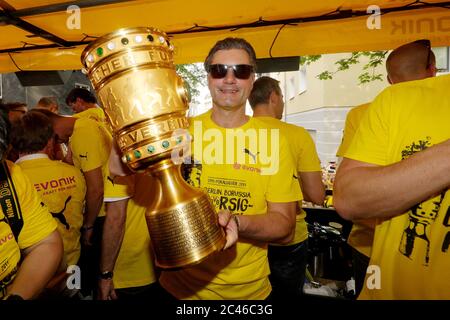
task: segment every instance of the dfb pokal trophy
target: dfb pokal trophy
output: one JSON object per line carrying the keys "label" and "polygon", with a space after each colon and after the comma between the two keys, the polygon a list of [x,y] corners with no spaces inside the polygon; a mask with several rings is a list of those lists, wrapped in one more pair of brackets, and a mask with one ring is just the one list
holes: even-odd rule
{"label": "dfb pokal trophy", "polygon": [[218,223],[216,213],[206,193],[199,189],[191,187],[181,176],[180,165],[172,161],[172,155],[183,149],[189,141],[187,130],[188,124],[186,113],[188,107],[187,94],[181,78],[176,74],[173,58],[173,46],[164,32],[156,29],[143,27],[122,29],[99,38],[85,48],[82,54],[82,62],[100,100],[121,152],[122,161],[133,171],[150,173],[157,181],[155,189],[145,191],[153,198],[151,207],[147,209],[146,217],[157,265],[162,268],[178,268],[198,263],[214,252],[222,249],[225,243],[225,233]]}

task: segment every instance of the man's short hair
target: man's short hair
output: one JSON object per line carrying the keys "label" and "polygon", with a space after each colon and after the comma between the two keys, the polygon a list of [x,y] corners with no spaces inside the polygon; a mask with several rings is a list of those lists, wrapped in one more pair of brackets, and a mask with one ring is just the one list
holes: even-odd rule
{"label": "man's short hair", "polygon": [[11,131],[11,143],[14,149],[21,153],[34,153],[44,149],[48,142],[52,137],[54,133],[51,121],[48,117],[41,112],[37,111],[31,110],[22,117],[17,122],[13,124]]}
{"label": "man's short hair", "polygon": [[8,111],[8,112],[15,111],[22,111],[24,108],[27,109],[27,104],[22,102],[12,102],[4,104],[4,109]]}
{"label": "man's short hair", "polygon": [[51,111],[47,109],[39,108],[35,108],[28,112],[34,111],[32,112],[34,112],[43,114],[50,119],[51,122],[53,122],[57,120],[57,119],[64,118],[64,116],[54,113]]}
{"label": "man's short hair", "polygon": [[10,124],[6,110],[4,109],[4,105],[0,104],[0,160],[4,159],[8,150],[9,145],[10,141]]}
{"label": "man's short hair", "polygon": [[77,98],[79,98],[88,103],[97,103],[97,100],[93,93],[92,93],[88,90],[81,88],[75,88],[70,91],[65,100],[67,105],[71,105],[70,104],[75,102]]}
{"label": "man's short hair", "polygon": [[270,94],[275,91],[279,95],[281,95],[281,90],[279,86],[279,81],[270,77],[262,76],[255,81],[251,92],[249,98],[249,102],[252,108],[253,108],[260,104],[264,104],[269,102]]}
{"label": "man's short hair", "polygon": [[229,37],[219,41],[212,47],[207,56],[204,63],[205,70],[208,72],[212,60],[214,55],[217,51],[223,50],[240,49],[245,50],[248,54],[250,58],[250,63],[253,67],[255,73],[256,69],[256,55],[254,49],[248,41],[244,40],[246,39]]}
{"label": "man's short hair", "polygon": [[41,108],[50,109],[51,106],[54,105],[58,106],[57,98],[53,96],[48,96],[50,97],[42,97],[38,102],[36,106],[36,107]]}
{"label": "man's short hair", "polygon": [[427,72],[431,67],[436,68],[436,58],[431,48],[431,44],[429,40],[424,39],[407,43],[393,50],[388,56],[386,60],[386,68],[389,80],[393,83],[422,79],[428,76]]}

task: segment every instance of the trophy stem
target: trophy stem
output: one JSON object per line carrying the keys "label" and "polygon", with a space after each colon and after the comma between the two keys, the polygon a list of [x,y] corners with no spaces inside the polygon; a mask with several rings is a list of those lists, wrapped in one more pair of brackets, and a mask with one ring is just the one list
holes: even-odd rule
{"label": "trophy stem", "polygon": [[167,159],[160,162],[149,168],[149,172],[157,181],[157,190],[152,190],[154,201],[147,211],[146,217],[151,239],[155,253],[156,265],[161,268],[179,268],[199,263],[210,254],[223,248],[225,241],[225,235],[223,230],[218,224],[217,215],[206,193],[199,189],[193,187],[184,181],[180,172],[180,165],[173,164],[171,160]]}

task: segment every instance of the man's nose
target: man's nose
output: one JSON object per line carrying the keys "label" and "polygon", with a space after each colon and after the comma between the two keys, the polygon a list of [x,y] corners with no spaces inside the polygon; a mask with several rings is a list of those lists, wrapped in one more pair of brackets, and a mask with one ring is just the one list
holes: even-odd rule
{"label": "man's nose", "polygon": [[235,82],[236,80],[235,73],[234,75],[234,70],[232,68],[228,68],[227,71],[226,75],[224,80],[227,82]]}

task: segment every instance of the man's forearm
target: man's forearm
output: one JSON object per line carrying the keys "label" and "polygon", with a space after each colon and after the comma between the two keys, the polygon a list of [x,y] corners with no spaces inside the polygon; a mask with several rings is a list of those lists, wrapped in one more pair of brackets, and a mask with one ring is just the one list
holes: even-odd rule
{"label": "man's forearm", "polygon": [[45,287],[55,273],[61,261],[63,254],[63,246],[61,238],[58,232],[56,230],[41,242],[30,248],[24,251],[25,257],[20,266],[18,273],[10,287],[8,287],[8,294],[16,294],[25,299],[31,299],[36,297]]}
{"label": "man's forearm", "polygon": [[89,190],[89,187],[87,187],[86,197],[86,201],[84,219],[84,226],[93,226],[96,219],[100,211],[103,204],[103,190],[100,191],[98,190],[92,192],[92,190]]}
{"label": "man's forearm", "polygon": [[285,203],[289,206],[284,210],[284,214],[280,213],[281,210],[271,209],[270,208],[266,214],[250,215],[243,215],[239,216],[239,238],[245,238],[250,240],[254,240],[272,243],[286,244],[293,240],[292,239],[295,231],[295,217],[297,205],[296,201],[291,203]]}
{"label": "man's forearm", "polygon": [[403,213],[413,206],[448,188],[450,184],[450,140],[417,153],[405,160],[384,167],[368,165],[354,160],[344,159],[338,170],[334,187],[334,205],[339,213],[346,219],[387,218]]}
{"label": "man's forearm", "polygon": [[312,172],[298,172],[300,178],[299,180],[304,199],[306,201],[312,202],[315,204],[322,205],[325,197],[325,187],[322,181],[322,175],[321,171],[316,171]]}
{"label": "man's forearm", "polygon": [[113,271],[122,243],[125,231],[126,213],[128,199],[106,203],[107,209],[107,213],[104,225],[102,242],[101,259],[100,267],[101,271]]}

